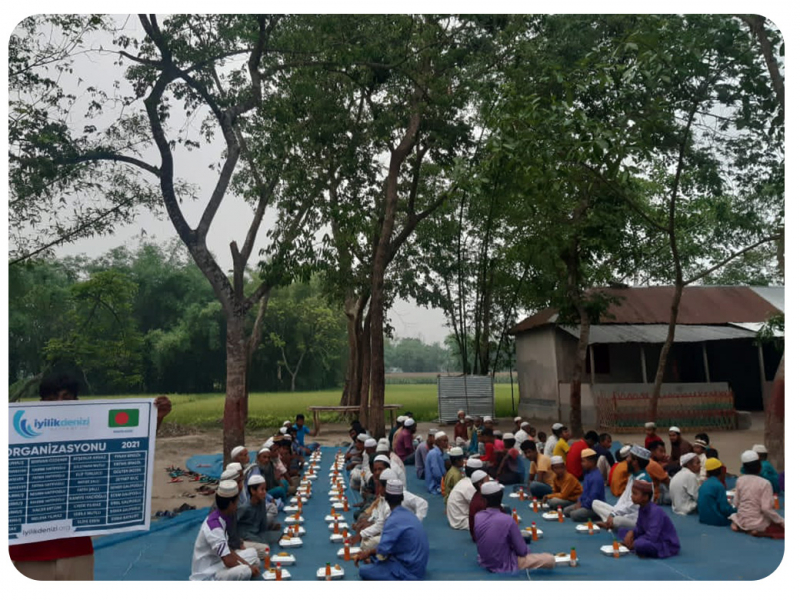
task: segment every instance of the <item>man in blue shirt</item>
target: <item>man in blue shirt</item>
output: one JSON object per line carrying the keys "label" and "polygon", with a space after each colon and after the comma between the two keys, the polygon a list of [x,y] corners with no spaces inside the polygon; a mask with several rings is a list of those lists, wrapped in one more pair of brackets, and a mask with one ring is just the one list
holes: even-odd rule
{"label": "man in blue shirt", "polygon": [[359,568],[359,576],[365,580],[420,580],[424,578],[429,555],[429,545],[427,536],[418,518],[410,511],[402,506],[404,495],[402,481],[393,478],[386,483],[384,498],[388,504],[391,512],[385,522],[378,546],[370,550],[359,552],[354,558],[354,564],[357,568],[359,562],[365,562]]}
{"label": "man in blue shirt", "polygon": [[586,448],[581,451],[581,464],[584,475],[583,482],[583,492],[576,503],[563,509],[564,514],[571,517],[573,521],[582,522],[591,519],[597,521],[602,520],[592,509],[592,504],[595,500],[604,501],[605,497],[605,487],[603,477],[597,466],[599,456],[592,448]]}
{"label": "man in blue shirt", "polygon": [[308,427],[304,425],[304,414],[297,414],[295,423],[297,443],[300,447],[301,451],[308,455],[309,455],[320,447],[320,443],[313,442],[305,445],[305,435],[309,434],[314,438],[318,433],[318,428],[315,427],[313,434]]}
{"label": "man in blue shirt", "polygon": [[699,487],[697,509],[700,523],[717,526],[730,526],[729,516],[735,513],[737,509],[731,505],[727,498],[725,483],[725,473],[722,462],[715,458],[709,458],[706,462],[707,480]]}
{"label": "man in blue shirt", "polygon": [[446,473],[444,458],[444,451],[447,447],[448,443],[448,439],[445,432],[439,430],[434,437],[434,446],[428,453],[425,459],[425,475],[426,487],[429,493],[436,495],[441,495],[441,483],[442,479]]}

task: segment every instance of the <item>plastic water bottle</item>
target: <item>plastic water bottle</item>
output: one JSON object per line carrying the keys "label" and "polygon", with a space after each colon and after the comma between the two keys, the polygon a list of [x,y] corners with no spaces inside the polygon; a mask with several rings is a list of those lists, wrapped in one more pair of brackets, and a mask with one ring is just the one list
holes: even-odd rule
{"label": "plastic water bottle", "polygon": [[531,526],[532,540],[534,541],[538,541],[538,530],[535,521],[531,521]]}
{"label": "plastic water bottle", "polygon": [[270,568],[270,551],[268,547],[265,550],[264,567],[267,572]]}
{"label": "plastic water bottle", "polygon": [[576,567],[577,565],[577,556],[576,551],[574,547],[572,547],[570,551],[570,567]]}
{"label": "plastic water bottle", "polygon": [[619,548],[619,543],[616,537],[614,537],[613,540],[613,547],[614,555],[613,553],[614,558],[618,558],[620,557]]}
{"label": "plastic water bottle", "polygon": [[329,562],[326,563],[325,572],[325,580],[327,581],[331,581],[332,577],[331,576],[331,566]]}

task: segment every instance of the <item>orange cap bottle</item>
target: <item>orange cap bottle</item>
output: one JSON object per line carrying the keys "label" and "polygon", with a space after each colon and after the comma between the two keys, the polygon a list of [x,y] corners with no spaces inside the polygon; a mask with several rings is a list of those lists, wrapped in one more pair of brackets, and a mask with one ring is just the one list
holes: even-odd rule
{"label": "orange cap bottle", "polygon": [[532,540],[534,541],[538,541],[538,529],[534,520],[531,522],[531,526]]}

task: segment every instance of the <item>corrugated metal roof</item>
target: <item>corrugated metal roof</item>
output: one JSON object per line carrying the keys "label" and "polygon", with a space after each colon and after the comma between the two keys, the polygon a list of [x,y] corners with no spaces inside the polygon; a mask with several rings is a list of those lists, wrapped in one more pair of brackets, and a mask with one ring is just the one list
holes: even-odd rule
{"label": "corrugated metal roof", "polygon": [[[757,332],[761,330],[765,323],[730,323],[731,326],[742,328],[750,331]],[[784,332],[776,329],[773,334],[777,337],[784,337]]]}
{"label": "corrugated metal roof", "polygon": [[[668,325],[653,324],[645,325],[614,324],[616,325],[591,325],[589,332],[589,344],[650,343],[664,343],[667,337]],[[745,329],[730,326],[676,325],[674,342],[679,343],[732,339],[755,338],[755,332]],[[579,328],[571,326],[558,326],[564,331],[576,338],[579,338]]]}
{"label": "corrugated metal roof", "polygon": [[[733,322],[763,322],[781,309],[765,298],[765,293],[757,293],[752,288],[744,286],[690,286],[684,289],[678,315],[677,323],[683,325],[722,325]],[[606,315],[600,319],[600,324],[668,324],[670,319],[670,308],[674,287],[669,286],[638,288],[606,288],[590,290],[589,294],[601,292],[618,299],[620,304],[610,304]],[[558,313],[555,309],[546,309],[520,322],[509,333],[516,334],[552,322],[552,317]],[[758,288],[762,290],[774,290],[769,297],[777,303],[782,294],[783,288]]]}
{"label": "corrugated metal roof", "polygon": [[766,300],[781,312],[785,312],[785,301],[784,286],[765,287],[760,287],[754,286],[750,288],[757,294]]}

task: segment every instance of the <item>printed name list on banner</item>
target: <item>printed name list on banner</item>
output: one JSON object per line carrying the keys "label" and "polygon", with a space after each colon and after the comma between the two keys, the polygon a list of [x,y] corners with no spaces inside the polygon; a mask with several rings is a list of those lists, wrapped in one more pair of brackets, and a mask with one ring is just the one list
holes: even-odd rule
{"label": "printed name list on banner", "polygon": [[156,425],[156,413],[153,399],[125,399],[18,403],[9,405],[9,545],[80,536],[88,536],[149,529]]}

